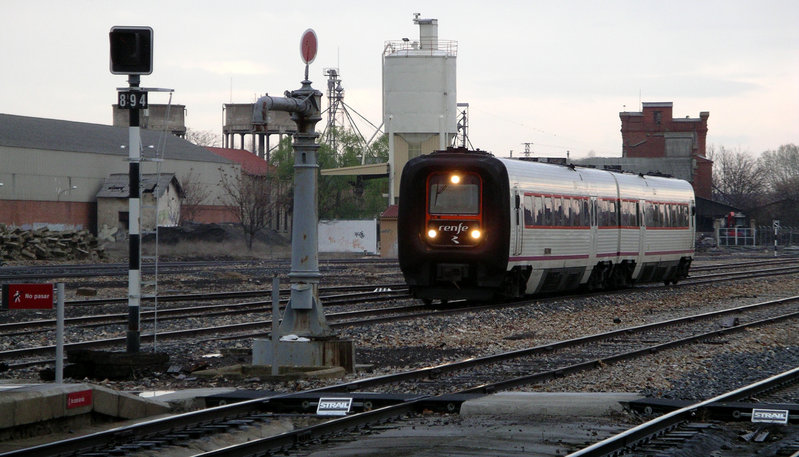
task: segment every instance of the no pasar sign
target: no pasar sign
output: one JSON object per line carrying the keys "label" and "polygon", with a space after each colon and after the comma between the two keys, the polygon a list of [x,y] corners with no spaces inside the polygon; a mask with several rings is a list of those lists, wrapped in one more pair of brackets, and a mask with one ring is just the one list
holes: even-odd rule
{"label": "no pasar sign", "polygon": [[52,284],[4,284],[2,290],[2,309],[52,309],[54,293]]}

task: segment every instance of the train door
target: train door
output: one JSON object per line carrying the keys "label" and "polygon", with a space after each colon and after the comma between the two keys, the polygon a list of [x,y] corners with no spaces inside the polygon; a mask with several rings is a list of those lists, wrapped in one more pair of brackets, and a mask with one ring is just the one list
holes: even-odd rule
{"label": "train door", "polygon": [[691,199],[689,209],[689,225],[690,231],[689,243],[688,248],[693,251],[695,246],[694,245],[696,238],[696,204],[694,200]]}
{"label": "train door", "polygon": [[644,262],[647,239],[646,220],[646,201],[642,199],[636,203],[639,229],[638,258],[637,265],[639,272],[642,267]]}
{"label": "train door", "polygon": [[590,213],[590,245],[589,249],[590,255],[590,259],[592,260],[596,259],[598,246],[597,242],[598,234],[599,234],[598,229],[597,200],[597,196],[592,196],[589,203]]}
{"label": "train door", "polygon": [[514,205],[512,215],[513,220],[512,227],[512,243],[513,255],[521,255],[522,251],[523,236],[524,222],[523,218],[521,196],[519,192],[518,187],[514,187],[513,192],[513,205]]}

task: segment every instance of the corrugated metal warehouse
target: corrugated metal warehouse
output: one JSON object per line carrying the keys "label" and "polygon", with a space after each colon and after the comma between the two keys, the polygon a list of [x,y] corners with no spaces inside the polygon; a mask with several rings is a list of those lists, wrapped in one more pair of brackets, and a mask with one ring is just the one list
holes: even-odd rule
{"label": "corrugated metal warehouse", "polygon": [[[25,228],[48,227],[52,229],[81,228],[98,233],[97,196],[106,180],[115,174],[128,174],[128,128],[69,121],[0,114],[0,223]],[[185,186],[184,180],[190,179],[209,189],[210,194],[195,213],[194,222],[234,222],[234,214],[221,203],[221,196],[218,184],[222,173],[232,174],[239,173],[240,165],[171,134],[142,129],[141,134],[144,158],[155,157],[158,149],[162,150],[161,173],[174,175],[180,184]],[[141,174],[155,174],[157,161],[142,161]]]}

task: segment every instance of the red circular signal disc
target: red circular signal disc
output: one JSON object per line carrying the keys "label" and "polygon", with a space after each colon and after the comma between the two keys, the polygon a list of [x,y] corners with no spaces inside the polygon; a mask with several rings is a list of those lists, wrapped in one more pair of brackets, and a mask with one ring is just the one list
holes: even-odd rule
{"label": "red circular signal disc", "polygon": [[309,64],[313,62],[316,56],[318,47],[318,42],[316,34],[314,30],[309,28],[303,33],[300,44],[301,57],[305,64]]}

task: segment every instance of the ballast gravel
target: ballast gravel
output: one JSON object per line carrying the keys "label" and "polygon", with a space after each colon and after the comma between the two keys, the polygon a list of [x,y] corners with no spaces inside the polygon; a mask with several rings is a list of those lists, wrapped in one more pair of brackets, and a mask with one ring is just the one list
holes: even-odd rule
{"label": "ballast gravel", "polygon": [[[528,347],[691,314],[695,314],[799,294],[799,274],[706,285],[646,289],[633,293],[584,297],[567,296],[554,300],[543,300],[524,307],[502,308],[359,327],[353,326],[340,331],[339,337],[353,339],[356,350],[356,363],[369,366],[361,372],[345,376],[346,381]],[[743,331],[685,347],[665,350],[656,357],[639,358],[520,389],[534,391],[619,392],[638,392],[651,397],[692,400],[708,398],[799,365],[799,344],[795,321],[789,320],[782,323]],[[222,366],[248,362],[252,340],[213,340],[201,339],[189,347],[167,341],[159,342],[158,351],[170,354],[172,364],[182,368],[179,372],[154,374],[127,381],[91,380],[115,389],[136,392],[204,387],[230,387],[284,391],[302,390],[332,381],[302,380],[267,382],[256,377],[247,379],[203,378],[193,375],[191,368]],[[38,382],[35,368],[0,373],[0,378]],[[82,331],[81,338],[90,339],[104,338],[109,329]],[[181,324],[186,328],[209,325],[199,321],[187,320]],[[353,270],[351,283],[361,282],[365,272]],[[693,264],[720,263],[719,259],[700,260]],[[234,323],[243,317],[220,318]],[[252,283],[261,289],[263,281],[259,278]],[[405,304],[416,301],[407,300],[394,303]]]}

